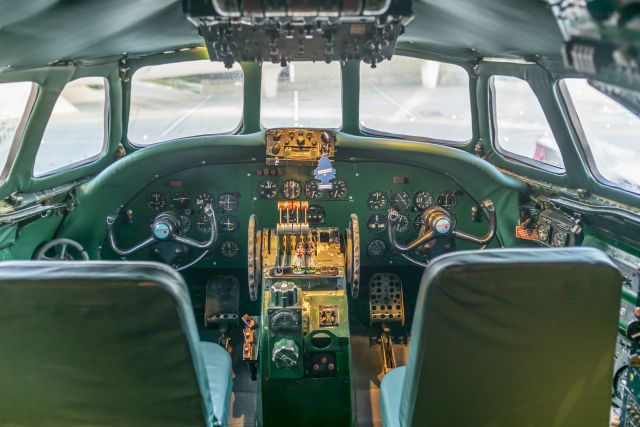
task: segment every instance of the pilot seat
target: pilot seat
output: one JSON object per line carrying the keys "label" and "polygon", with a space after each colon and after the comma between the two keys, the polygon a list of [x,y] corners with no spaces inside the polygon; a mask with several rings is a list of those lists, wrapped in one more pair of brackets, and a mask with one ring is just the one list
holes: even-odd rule
{"label": "pilot seat", "polygon": [[460,427],[541,426],[604,426],[608,423],[613,365],[622,277],[612,262],[604,253],[592,248],[530,250],[508,249],[457,252],[439,257],[426,269],[418,295],[407,366],[392,369],[383,379],[381,386],[381,409],[384,426],[455,426]]}
{"label": "pilot seat", "polygon": [[231,360],[228,353],[218,344],[200,341],[187,288],[181,277],[169,267],[157,263],[20,261],[0,263],[0,352],[0,425],[39,426],[61,426],[80,425],[103,426],[125,425],[136,426],[226,426],[232,385]]}

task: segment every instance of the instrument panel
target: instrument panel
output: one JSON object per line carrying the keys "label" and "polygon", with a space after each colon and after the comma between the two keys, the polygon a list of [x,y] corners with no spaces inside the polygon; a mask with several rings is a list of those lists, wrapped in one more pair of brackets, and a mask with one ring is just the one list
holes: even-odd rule
{"label": "instrument panel", "polygon": [[[211,267],[246,268],[247,223],[250,215],[255,214],[260,224],[272,224],[278,221],[277,203],[281,200],[304,200],[309,202],[308,221],[313,226],[346,227],[346,221],[353,212],[359,216],[362,241],[362,266],[407,265],[407,261],[390,249],[386,231],[388,209],[394,209],[400,214],[392,224],[399,239],[408,241],[416,237],[422,224],[422,211],[437,205],[449,210],[463,228],[479,235],[485,233],[487,225],[478,214],[479,203],[450,177],[432,171],[402,164],[393,165],[387,162],[365,162],[335,161],[336,176],[331,190],[319,190],[317,181],[313,176],[314,165],[285,165],[271,166],[256,161],[242,163],[207,165],[181,171],[169,176],[160,177],[145,187],[131,200],[125,203],[114,229],[118,241],[127,246],[148,237],[150,225],[159,213],[171,211],[180,216],[186,236],[201,241],[211,233],[210,225],[203,211],[205,205],[212,205],[215,211],[219,235],[215,247],[195,266]],[[154,246],[148,252],[142,251],[126,259],[153,259]],[[102,254],[104,259],[119,258],[104,244]],[[459,242],[457,248],[472,249],[475,245]]]}

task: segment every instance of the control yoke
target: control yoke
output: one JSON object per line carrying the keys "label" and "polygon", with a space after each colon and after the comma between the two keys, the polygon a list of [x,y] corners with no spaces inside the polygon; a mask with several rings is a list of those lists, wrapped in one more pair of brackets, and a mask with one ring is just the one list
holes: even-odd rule
{"label": "control yoke", "polygon": [[423,265],[404,255],[408,252],[423,247],[438,238],[447,236],[470,242],[479,244],[485,246],[489,244],[495,235],[497,222],[494,203],[489,199],[486,199],[480,204],[489,221],[489,228],[486,234],[481,237],[477,237],[463,231],[456,229],[454,217],[445,209],[441,207],[433,207],[425,210],[422,215],[422,226],[418,237],[407,244],[398,243],[393,225],[399,214],[396,210],[390,208],[387,218],[388,222],[387,227],[389,240],[394,249],[401,253],[406,258],[417,264]]}
{"label": "control yoke", "polygon": [[108,239],[112,249],[118,256],[126,256],[143,249],[154,243],[172,241],[197,249],[208,250],[214,245],[217,239],[217,225],[214,210],[210,204],[204,207],[204,213],[209,223],[211,231],[208,241],[202,242],[183,236],[181,232],[182,225],[178,216],[170,212],[164,212],[160,214],[155,218],[151,228],[152,232],[151,236],[145,240],[130,248],[126,249],[120,248],[116,242],[113,226],[118,216],[117,214],[108,216],[107,221]]}

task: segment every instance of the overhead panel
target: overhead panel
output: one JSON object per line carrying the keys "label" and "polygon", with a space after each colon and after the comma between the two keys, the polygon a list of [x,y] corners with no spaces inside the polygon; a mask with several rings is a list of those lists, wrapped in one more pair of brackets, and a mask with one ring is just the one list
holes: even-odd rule
{"label": "overhead panel", "polygon": [[335,61],[360,60],[374,67],[378,63],[392,58],[398,38],[413,17],[411,0],[282,1],[257,1],[213,0],[209,3],[196,0],[186,0],[184,9],[190,21],[197,26],[206,43],[211,60],[223,62],[229,68],[235,62],[245,61],[281,63],[284,67],[289,61],[324,61],[328,63]]}

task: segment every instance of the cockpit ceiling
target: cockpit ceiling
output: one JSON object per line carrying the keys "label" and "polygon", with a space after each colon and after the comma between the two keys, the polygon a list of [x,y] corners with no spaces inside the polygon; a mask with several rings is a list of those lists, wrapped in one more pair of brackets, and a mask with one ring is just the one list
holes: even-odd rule
{"label": "cockpit ceiling", "polygon": [[[195,28],[184,16],[180,0],[104,0],[100,1],[82,0],[42,0],[34,3],[21,0],[0,0],[0,70],[36,67],[63,60],[89,60],[119,56],[126,52],[133,55],[147,54],[203,44]],[[427,0],[414,2],[415,18],[400,41],[411,42],[416,49],[462,58],[490,56],[535,58],[553,71],[563,68],[561,57],[562,37],[547,3],[539,0]]]}

